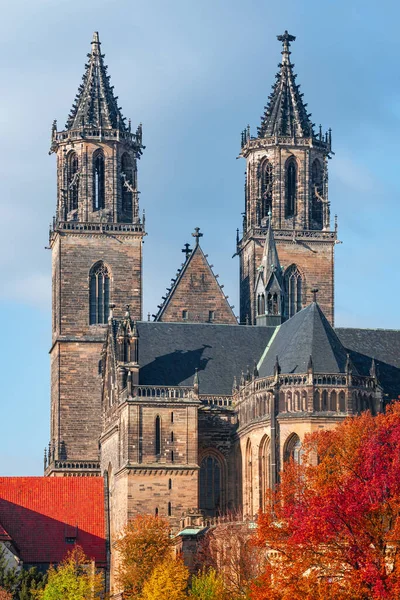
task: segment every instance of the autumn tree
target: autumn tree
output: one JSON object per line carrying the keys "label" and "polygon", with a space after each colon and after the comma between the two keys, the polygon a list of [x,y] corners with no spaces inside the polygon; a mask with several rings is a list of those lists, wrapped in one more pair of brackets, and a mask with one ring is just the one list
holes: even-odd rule
{"label": "autumn tree", "polygon": [[305,439],[303,464],[288,463],[284,470],[277,492],[271,498],[270,508],[258,519],[257,543],[266,553],[268,560],[263,573],[252,586],[252,599],[257,600],[331,600],[390,600],[400,596],[400,404],[394,402],[383,415],[374,416],[367,412],[358,417],[349,418],[332,431],[319,431]]}
{"label": "autumn tree", "polygon": [[3,588],[0,588],[0,600],[13,600],[13,597],[10,592],[9,592]]}
{"label": "autumn tree", "polygon": [[103,590],[103,575],[95,573],[94,566],[85,555],[81,547],[75,546],[62,562],[56,567],[50,567],[48,574],[48,581],[44,589],[36,593],[37,600],[92,600],[96,598],[101,598]]}
{"label": "autumn tree", "polygon": [[212,568],[221,578],[230,598],[240,599],[246,598],[252,581],[261,573],[264,560],[264,551],[253,543],[254,533],[251,523],[244,521],[241,515],[236,513],[225,516],[216,526],[210,528],[199,545],[196,559],[199,566],[207,569]]}
{"label": "autumn tree", "polygon": [[183,563],[181,558],[175,559],[171,554],[165,558],[163,562],[158,563],[153,570],[149,579],[144,584],[141,596],[141,600],[184,600],[188,598],[186,592],[189,576],[189,572],[187,568]]}
{"label": "autumn tree", "polygon": [[125,527],[120,538],[116,544],[116,548],[118,552],[119,566],[117,572],[117,583],[124,591],[124,598],[139,598],[145,583],[150,578],[152,571],[168,557],[170,557],[172,542],[170,534],[168,521],[162,517],[149,515],[137,515]]}
{"label": "autumn tree", "polygon": [[191,587],[189,597],[199,600],[231,600],[231,596],[226,589],[222,576],[220,575],[212,568],[207,569],[203,568],[198,574],[193,576],[191,582]]}

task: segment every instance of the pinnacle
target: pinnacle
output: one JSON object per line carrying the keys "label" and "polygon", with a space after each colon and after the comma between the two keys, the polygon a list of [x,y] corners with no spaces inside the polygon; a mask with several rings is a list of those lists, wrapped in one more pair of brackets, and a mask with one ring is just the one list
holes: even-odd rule
{"label": "pinnacle", "polygon": [[85,66],[85,72],[75,100],[66,124],[66,130],[77,129],[81,130],[86,128],[106,130],[109,129],[116,129],[122,132],[127,131],[122,114],[117,102],[118,97],[114,96],[113,88],[110,84],[110,79],[107,73],[107,67],[104,63],[103,56],[100,51],[100,42],[98,32],[94,32],[91,44],[91,51],[88,55],[88,61]]}
{"label": "pinnacle", "polygon": [[264,113],[259,130],[259,137],[268,137],[275,136],[304,138],[305,137],[314,137],[313,125],[306,110],[307,105],[303,103],[302,95],[299,91],[300,86],[295,83],[296,75],[293,71],[294,66],[290,60],[290,43],[297,38],[285,31],[283,35],[277,36],[278,40],[282,42],[282,61],[279,65],[280,70],[276,76],[276,81],[272,88],[272,92],[269,97],[269,100]]}

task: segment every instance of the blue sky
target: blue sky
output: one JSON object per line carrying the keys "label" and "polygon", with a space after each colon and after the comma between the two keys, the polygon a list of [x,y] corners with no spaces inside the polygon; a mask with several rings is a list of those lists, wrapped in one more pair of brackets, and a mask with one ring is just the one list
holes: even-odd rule
{"label": "blue sky", "polygon": [[1,400],[0,475],[41,475],[43,450],[49,434],[50,261],[47,230],[56,204],[55,158],[48,155],[51,121],[56,118],[63,126],[80,82],[93,31],[98,29],[112,81],[125,117],[131,117],[134,126],[142,121],[146,150],[139,164],[140,202],[146,213],[147,236],[144,248],[144,313],[153,312],[182,259],[181,249],[196,225],[205,233],[201,243],[238,311],[238,261],[231,258],[235,248],[235,230],[240,226],[243,207],[244,161],[237,161],[241,130],[249,123],[253,132],[259,123],[280,58],[280,46],[275,37],[286,29],[298,37],[292,48],[292,59],[314,122],[332,128],[335,156],[330,163],[330,195],[332,214],[338,213],[339,235],[344,244],[336,246],[336,325],[400,329],[398,260],[399,196],[400,79],[398,26],[400,7],[396,1],[340,0],[288,0],[279,3],[266,0],[113,0],[13,0],[0,0],[0,71],[2,87],[0,98],[0,202],[3,225],[0,240],[0,302],[3,325],[0,350],[3,375]]}

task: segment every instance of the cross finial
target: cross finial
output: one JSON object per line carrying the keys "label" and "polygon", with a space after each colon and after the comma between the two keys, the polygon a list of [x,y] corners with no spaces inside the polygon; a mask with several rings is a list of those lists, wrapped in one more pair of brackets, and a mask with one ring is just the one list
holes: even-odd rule
{"label": "cross finial", "polygon": [[184,247],[182,250],[183,253],[185,253],[186,261],[192,252],[192,249],[190,249],[190,244],[185,242]]}
{"label": "cross finial", "polygon": [[290,49],[289,51],[290,46],[290,42],[295,41],[296,37],[290,34],[289,34],[287,30],[286,29],[283,35],[281,35],[277,36],[278,41],[281,41],[283,46],[282,54],[283,56],[283,63],[288,63],[289,61]]}
{"label": "cross finial", "polygon": [[313,295],[313,302],[316,303],[317,301],[317,294],[319,290],[317,288],[313,288],[311,291]]}
{"label": "cross finial", "polygon": [[193,233],[192,234],[193,237],[196,238],[196,246],[200,245],[199,244],[199,238],[203,236],[203,235],[204,234],[200,233],[200,229],[199,227],[195,227],[195,232]]}

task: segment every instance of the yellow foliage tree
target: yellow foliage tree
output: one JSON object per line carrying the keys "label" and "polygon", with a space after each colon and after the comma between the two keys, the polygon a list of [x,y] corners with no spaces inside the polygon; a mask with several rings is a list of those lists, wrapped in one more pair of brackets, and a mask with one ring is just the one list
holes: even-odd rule
{"label": "yellow foliage tree", "polygon": [[189,572],[187,568],[183,563],[182,558],[175,559],[170,556],[155,567],[149,579],[144,585],[141,600],[186,600],[188,597],[186,592],[189,576]]}

